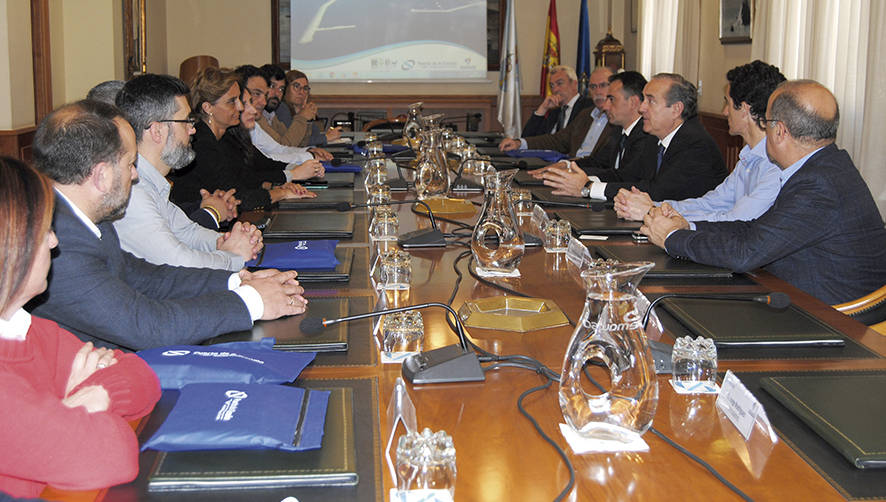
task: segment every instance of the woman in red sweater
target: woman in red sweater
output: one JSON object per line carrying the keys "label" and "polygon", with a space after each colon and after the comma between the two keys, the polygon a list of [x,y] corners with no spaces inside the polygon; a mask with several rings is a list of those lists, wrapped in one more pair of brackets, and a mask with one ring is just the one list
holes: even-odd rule
{"label": "woman in red sweater", "polygon": [[53,322],[31,316],[22,308],[28,301],[46,289],[51,250],[58,243],[50,227],[54,200],[51,182],[32,168],[16,160],[0,157],[0,212],[5,220],[0,229],[0,398],[0,491],[19,497],[35,497],[49,484],[60,489],[77,490],[95,489],[132,481],[138,472],[138,446],[135,434],[127,422],[149,414],[160,395],[159,384],[154,372],[137,356],[85,344]]}

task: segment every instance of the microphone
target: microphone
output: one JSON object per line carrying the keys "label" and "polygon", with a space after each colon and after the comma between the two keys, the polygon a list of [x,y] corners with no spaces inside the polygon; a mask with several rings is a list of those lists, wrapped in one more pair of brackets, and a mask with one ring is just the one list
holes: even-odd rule
{"label": "microphone", "polygon": [[301,332],[308,335],[318,335],[325,327],[342,322],[375,317],[387,314],[434,307],[443,308],[455,319],[456,332],[460,344],[447,346],[413,355],[404,360],[401,370],[404,378],[411,383],[416,384],[449,383],[458,382],[485,381],[485,375],[476,354],[468,348],[468,343],[463,326],[456,312],[448,305],[436,302],[431,302],[416,305],[382,310],[374,312],[353,315],[335,319],[304,318],[300,324]]}
{"label": "microphone", "polygon": [[789,306],[791,303],[790,297],[785,293],[781,292],[773,292],[755,296],[717,295],[672,294],[665,294],[657,298],[651,302],[644,315],[642,326],[645,331],[650,314],[655,306],[662,300],[668,298],[681,298],[692,299],[715,300],[742,301],[751,301],[761,303],[775,309],[783,309]]}
{"label": "microphone", "polygon": [[407,200],[391,201],[383,203],[375,203],[353,204],[346,202],[339,202],[334,206],[337,211],[344,212],[363,207],[375,207],[389,205],[397,205],[417,203],[422,205],[426,208],[431,225],[430,229],[421,229],[403,234],[398,238],[398,244],[405,249],[416,248],[439,247],[446,247],[446,241],[444,235],[438,228],[431,209],[429,205],[424,201],[417,199],[409,199]]}
{"label": "microphone", "polygon": [[535,204],[545,206],[571,207],[591,209],[594,211],[599,212],[608,207],[612,207],[613,203],[609,201],[586,202],[563,202],[557,201],[531,200]]}

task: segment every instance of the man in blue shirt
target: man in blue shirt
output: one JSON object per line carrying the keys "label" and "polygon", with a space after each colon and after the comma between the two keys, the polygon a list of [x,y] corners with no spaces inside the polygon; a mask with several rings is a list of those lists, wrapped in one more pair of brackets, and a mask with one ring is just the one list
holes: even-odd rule
{"label": "man in blue shirt", "polygon": [[865,295],[886,284],[886,229],[870,191],[847,153],[834,145],[840,115],[837,102],[828,89],[814,81],[802,80],[782,83],[771,95],[766,112],[767,155],[781,168],[780,179],[781,188],[772,206],[756,219],[748,221],[697,222],[695,230],[667,204],[651,209],[641,228],[653,244],[663,247],[670,255],[741,272],[762,268],[783,280],[830,304],[842,303]]}
{"label": "man in blue shirt", "polygon": [[[785,78],[777,67],[756,60],[749,64],[738,66],[728,72],[723,113],[727,118],[730,135],[740,135],[746,143],[739,155],[739,160],[732,172],[720,185],[700,197],[680,201],[664,200],[688,222],[691,229],[695,229],[694,221],[717,221],[750,220],[757,218],[769,208],[777,196],[781,186],[779,179],[782,171],[767,158],[766,147],[765,117],[768,99],[774,90]],[[629,190],[621,189],[614,199],[616,212],[620,217],[631,220],[641,221],[653,206],[657,205],[646,192],[633,188]]]}

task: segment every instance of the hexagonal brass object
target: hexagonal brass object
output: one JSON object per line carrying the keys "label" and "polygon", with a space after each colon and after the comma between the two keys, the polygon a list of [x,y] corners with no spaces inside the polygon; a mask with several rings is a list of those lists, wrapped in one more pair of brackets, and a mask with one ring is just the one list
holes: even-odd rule
{"label": "hexagonal brass object", "polygon": [[524,332],[555,327],[568,324],[568,319],[552,300],[511,296],[497,296],[466,301],[459,309],[459,316],[465,326],[477,328]]}

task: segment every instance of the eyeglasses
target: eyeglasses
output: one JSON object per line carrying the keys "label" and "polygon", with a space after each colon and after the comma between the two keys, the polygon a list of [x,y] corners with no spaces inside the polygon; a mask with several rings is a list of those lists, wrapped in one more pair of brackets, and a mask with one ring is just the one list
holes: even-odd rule
{"label": "eyeglasses", "polygon": [[198,119],[193,117],[189,117],[184,119],[166,119],[154,121],[160,123],[186,123],[193,126],[197,123]]}
{"label": "eyeglasses", "polygon": [[598,83],[600,84],[588,83],[588,87],[593,90],[606,88],[609,86],[609,82]]}
{"label": "eyeglasses", "polygon": [[764,123],[764,128],[768,128],[770,123],[777,123],[782,121],[779,119],[768,119],[764,118],[760,120]]}
{"label": "eyeglasses", "polygon": [[290,84],[294,91],[298,92],[299,91],[303,91],[307,93],[311,92],[311,86],[307,85],[302,86],[302,85],[296,82],[292,82],[294,83]]}

